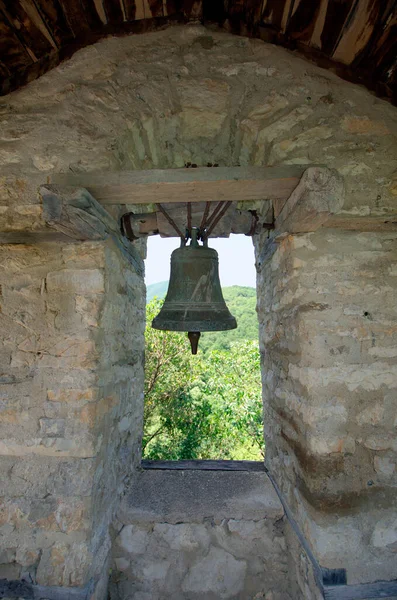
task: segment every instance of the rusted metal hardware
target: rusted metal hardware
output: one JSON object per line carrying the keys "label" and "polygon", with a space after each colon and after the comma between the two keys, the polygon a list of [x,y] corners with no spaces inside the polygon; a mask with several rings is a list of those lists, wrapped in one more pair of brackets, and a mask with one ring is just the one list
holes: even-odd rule
{"label": "rusted metal hardware", "polygon": [[159,209],[173,228],[181,239],[184,244],[186,240],[186,237],[181,231],[175,222],[169,215],[165,210],[161,204],[157,204],[158,209]]}

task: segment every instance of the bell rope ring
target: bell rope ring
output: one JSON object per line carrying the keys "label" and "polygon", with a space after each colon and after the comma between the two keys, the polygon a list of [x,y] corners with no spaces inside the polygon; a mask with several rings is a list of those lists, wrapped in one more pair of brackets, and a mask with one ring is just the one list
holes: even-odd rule
{"label": "bell rope ring", "polygon": [[230,313],[224,300],[220,283],[218,267],[219,263],[217,251],[205,245],[200,245],[198,241],[198,228],[192,228],[192,237],[190,246],[183,246],[173,251],[171,258],[171,270],[169,286],[163,306],[157,316],[153,319],[152,327],[161,330],[188,332],[192,350],[192,354],[197,354],[197,349],[200,332],[232,330],[238,326],[236,320]]}

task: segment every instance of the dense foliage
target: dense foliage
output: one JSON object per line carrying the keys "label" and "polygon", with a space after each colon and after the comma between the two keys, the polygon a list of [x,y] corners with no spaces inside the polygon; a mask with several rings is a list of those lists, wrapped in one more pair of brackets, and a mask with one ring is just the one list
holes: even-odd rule
{"label": "dense foliage", "polygon": [[[234,287],[224,290],[225,298],[230,296],[229,307],[239,321],[238,335],[224,343],[217,333],[203,335],[199,345],[200,349],[198,356],[192,356],[186,334],[159,331],[151,328],[151,321],[160,309],[162,302],[155,298],[147,305],[145,405],[145,424],[143,444],[144,458],[156,460],[208,459],[239,459],[262,460],[263,450],[261,388],[255,307],[255,289]],[[251,311],[244,303],[251,301]],[[251,322],[244,318],[248,313],[251,317]],[[244,312],[243,320],[239,314],[239,310]],[[241,320],[245,325],[240,327]]]}

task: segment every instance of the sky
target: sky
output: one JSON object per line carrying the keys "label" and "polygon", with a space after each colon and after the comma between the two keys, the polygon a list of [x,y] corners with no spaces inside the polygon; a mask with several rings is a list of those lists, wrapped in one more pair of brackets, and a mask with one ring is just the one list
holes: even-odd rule
{"label": "sky", "polygon": [[[256,277],[254,251],[251,237],[233,234],[228,238],[210,238],[208,246],[217,249],[219,257],[219,269],[221,285],[225,287],[234,285],[256,287]],[[145,262],[146,272],[145,280],[147,285],[168,280],[170,272],[170,256],[172,251],[179,246],[179,238],[162,238],[156,235],[148,237],[147,258]]]}

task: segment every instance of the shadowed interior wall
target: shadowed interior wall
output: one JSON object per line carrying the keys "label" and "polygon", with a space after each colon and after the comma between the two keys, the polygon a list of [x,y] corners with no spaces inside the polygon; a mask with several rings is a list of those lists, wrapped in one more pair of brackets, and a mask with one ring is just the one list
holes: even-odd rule
{"label": "shadowed interior wall", "polygon": [[[235,165],[323,164],[338,171],[344,178],[346,195],[342,213],[358,230],[374,218],[383,226],[384,215],[393,212],[397,192],[396,163],[396,109],[357,86],[351,85],[277,47],[191,25],[137,37],[111,38],[76,53],[73,58],[21,90],[3,98],[0,103],[0,231],[35,232],[43,227],[42,203],[37,190],[55,172],[184,167],[185,163]],[[89,253],[85,244],[16,246],[3,247],[2,269],[4,280],[1,317],[3,342],[1,416],[6,432],[0,444],[1,482],[15,475],[15,487],[6,484],[2,492],[6,509],[0,523],[8,577],[19,577],[17,565],[40,564],[36,575],[49,584],[78,585],[88,580],[92,569],[80,571],[87,547],[104,549],[107,522],[120,485],[138,459],[142,411],[143,283],[116,250],[98,242]],[[259,307],[263,356],[269,466],[274,470],[296,516],[323,564],[339,563],[332,550],[345,535],[345,524],[353,529],[345,549],[357,545],[346,566],[354,581],[365,578],[354,556],[375,558],[367,577],[396,577],[391,561],[397,534],[389,503],[396,470],[391,416],[395,407],[393,342],[395,311],[394,234],[331,231],[287,238],[269,251],[266,238],[257,239]],[[91,381],[77,390],[94,389],[95,419],[79,425],[80,411],[91,399],[63,393],[61,371],[53,374],[55,382],[39,379],[60,365],[66,359],[66,389],[73,389],[84,370]],[[73,531],[59,533],[58,498],[86,496],[88,522],[71,525]],[[17,539],[22,539],[33,522],[35,559],[16,559]],[[77,493],[61,469],[88,469],[92,467],[84,493]],[[58,331],[69,340],[77,323],[80,331],[77,347],[59,346]],[[32,485],[48,475],[54,483],[36,492]],[[66,546],[72,538],[77,545],[58,550],[59,538]],[[62,573],[50,578],[52,561]],[[69,467],[64,453],[76,452]],[[18,468],[35,475],[17,477]],[[371,498],[383,503],[375,510]],[[93,276],[74,271],[96,271]]]}
{"label": "shadowed interior wall", "polygon": [[145,295],[143,279],[112,242],[61,244],[48,244],[0,246],[2,347],[0,444],[1,456],[1,507],[0,516],[1,545],[0,578],[27,580],[49,586],[82,586],[91,583],[106,587],[108,577],[105,567],[110,549],[109,527],[119,498],[140,460],[143,402],[143,338]]}

